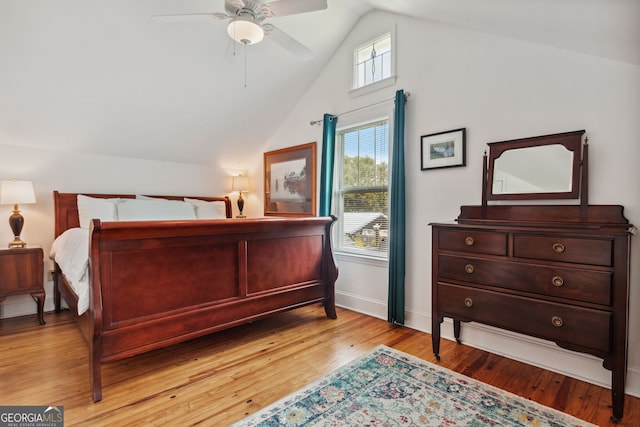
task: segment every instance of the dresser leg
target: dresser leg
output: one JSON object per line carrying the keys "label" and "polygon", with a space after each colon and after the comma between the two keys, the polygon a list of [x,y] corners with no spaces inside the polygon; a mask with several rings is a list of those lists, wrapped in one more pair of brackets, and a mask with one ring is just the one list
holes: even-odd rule
{"label": "dresser leg", "polygon": [[440,350],[440,327],[441,321],[438,321],[437,316],[432,320],[432,349],[435,357],[437,361],[440,361],[439,348]]}
{"label": "dresser leg", "polygon": [[613,414],[610,420],[617,424],[622,419],[624,406],[625,369],[614,365],[612,372],[612,384],[611,388],[612,404],[612,410]]}

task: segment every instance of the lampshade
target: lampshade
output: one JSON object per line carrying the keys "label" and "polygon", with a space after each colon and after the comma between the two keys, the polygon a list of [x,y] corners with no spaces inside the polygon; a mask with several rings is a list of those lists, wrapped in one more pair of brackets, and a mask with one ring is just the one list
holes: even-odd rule
{"label": "lampshade", "polygon": [[247,176],[243,176],[239,175],[241,176],[233,176],[232,179],[232,191],[237,192],[248,192],[249,188],[248,183],[248,178]]}
{"label": "lampshade", "polygon": [[245,44],[254,44],[260,42],[264,37],[264,30],[258,23],[251,19],[246,17],[236,17],[228,23],[227,31],[229,36],[236,41]]}
{"label": "lampshade", "polygon": [[4,205],[11,204],[32,204],[36,202],[36,200],[33,185],[31,181],[17,180],[4,180],[1,182],[0,197],[0,204]]}

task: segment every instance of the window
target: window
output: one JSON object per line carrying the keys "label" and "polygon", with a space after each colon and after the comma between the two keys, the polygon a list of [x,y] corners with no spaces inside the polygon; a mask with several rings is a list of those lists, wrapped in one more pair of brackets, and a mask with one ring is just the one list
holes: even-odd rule
{"label": "window", "polygon": [[354,50],[354,60],[353,89],[361,88],[379,82],[392,76],[394,72],[392,53],[392,33],[387,33],[379,37],[362,45]]}
{"label": "window", "polygon": [[339,219],[338,224],[335,228],[337,235],[335,239],[337,251],[353,253],[362,255],[386,258],[388,250],[389,180],[389,120],[386,119],[347,128],[337,131],[336,190],[335,199],[336,213]]}

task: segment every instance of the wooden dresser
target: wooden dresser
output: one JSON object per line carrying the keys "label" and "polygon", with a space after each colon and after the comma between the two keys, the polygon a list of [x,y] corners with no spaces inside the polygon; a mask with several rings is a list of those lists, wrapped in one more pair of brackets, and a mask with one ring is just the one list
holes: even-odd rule
{"label": "wooden dresser", "polygon": [[628,314],[630,226],[621,205],[488,205],[463,207],[456,223],[432,223],[432,342],[434,354],[439,361],[440,327],[445,317],[453,319],[455,339],[460,342],[460,323],[472,321],[552,341],[564,348],[594,355],[603,359],[604,368],[611,370],[613,420],[622,418],[627,360],[627,324]]}

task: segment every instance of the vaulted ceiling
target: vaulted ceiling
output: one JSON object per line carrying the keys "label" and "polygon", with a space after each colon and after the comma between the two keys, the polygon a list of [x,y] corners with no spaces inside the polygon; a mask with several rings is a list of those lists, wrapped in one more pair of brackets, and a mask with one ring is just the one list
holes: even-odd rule
{"label": "vaulted ceiling", "polygon": [[247,147],[260,147],[305,92],[357,21],[366,13],[378,9],[566,49],[640,66],[640,1],[631,0],[329,0],[326,11],[275,18],[270,21],[314,51],[314,58],[305,61],[291,54],[267,37],[263,42],[246,48],[236,45],[236,55],[231,55],[233,46],[226,32],[226,23],[215,19],[179,22],[156,22],[151,17],[157,15],[224,11],[224,0],[0,0],[0,144],[26,146],[146,159],[208,164],[220,153],[230,156],[246,154]]}

